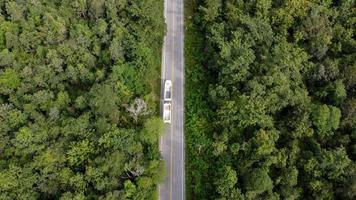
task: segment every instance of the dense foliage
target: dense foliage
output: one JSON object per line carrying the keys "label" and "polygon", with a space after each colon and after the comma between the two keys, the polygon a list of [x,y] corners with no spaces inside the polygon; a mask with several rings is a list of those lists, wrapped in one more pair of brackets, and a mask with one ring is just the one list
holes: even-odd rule
{"label": "dense foliage", "polygon": [[356,189],[356,49],[356,5],[354,0],[255,0],[251,1],[235,0],[197,0],[187,3],[187,41],[186,45],[187,65],[186,135],[187,139],[187,176],[188,198],[193,199],[356,199]]}
{"label": "dense foliage", "polygon": [[148,0],[0,0],[0,199],[155,199],[157,182],[161,179],[163,166],[160,156],[157,141],[162,128],[162,123],[158,117],[160,57],[164,29],[163,10],[163,1]]}

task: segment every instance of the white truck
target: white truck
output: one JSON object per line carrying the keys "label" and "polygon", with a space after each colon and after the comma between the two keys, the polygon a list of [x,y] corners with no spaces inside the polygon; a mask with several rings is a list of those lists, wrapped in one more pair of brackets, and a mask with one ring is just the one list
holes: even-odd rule
{"label": "white truck", "polygon": [[164,101],[171,101],[172,99],[172,84],[171,80],[167,80],[165,81],[164,90]]}
{"label": "white truck", "polygon": [[164,97],[163,114],[163,119],[164,123],[171,123],[171,112],[172,90],[172,81],[170,80],[165,80],[164,89]]}
{"label": "white truck", "polygon": [[163,119],[164,123],[169,123],[170,125],[171,121],[171,103],[164,103],[163,110]]}

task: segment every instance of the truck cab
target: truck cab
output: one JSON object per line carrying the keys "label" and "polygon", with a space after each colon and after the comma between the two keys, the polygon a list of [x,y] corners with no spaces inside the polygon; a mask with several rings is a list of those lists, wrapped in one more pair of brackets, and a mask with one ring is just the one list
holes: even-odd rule
{"label": "truck cab", "polygon": [[171,101],[172,99],[172,84],[171,80],[167,80],[165,81],[164,90],[164,101]]}

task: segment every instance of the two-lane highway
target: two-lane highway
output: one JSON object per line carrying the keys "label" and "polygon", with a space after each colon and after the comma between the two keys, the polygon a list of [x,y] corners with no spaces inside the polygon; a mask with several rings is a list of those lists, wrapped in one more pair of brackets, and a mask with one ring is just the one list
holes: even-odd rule
{"label": "two-lane highway", "polygon": [[166,163],[166,177],[163,183],[159,187],[159,200],[181,200],[185,199],[185,191],[184,170],[185,166],[184,161],[184,84],[184,55],[183,51],[184,31],[184,5],[183,0],[165,0],[165,17],[167,28],[167,32],[165,37],[162,55],[162,92],[161,105],[163,105],[163,100],[164,80],[172,80],[172,107],[171,124],[166,124],[165,132],[160,140],[160,149],[163,157]]}

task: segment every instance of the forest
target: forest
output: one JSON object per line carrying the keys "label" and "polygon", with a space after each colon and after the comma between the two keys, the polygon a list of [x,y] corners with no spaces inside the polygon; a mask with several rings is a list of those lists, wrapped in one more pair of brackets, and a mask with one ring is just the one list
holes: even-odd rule
{"label": "forest", "polygon": [[219,199],[224,200],[252,199],[275,200],[280,199],[293,200],[298,199],[309,200],[356,199],[356,27],[356,5],[354,0],[194,0],[186,2],[186,39],[185,44],[186,66],[186,160],[187,199]]}
{"label": "forest", "polygon": [[159,106],[160,60],[164,31],[163,0],[0,0],[0,199],[6,200],[57,199],[67,200],[72,199],[155,199],[157,195],[157,185],[164,174],[164,164],[161,158],[157,142],[163,127],[158,110]]}

